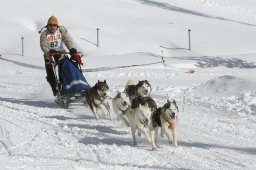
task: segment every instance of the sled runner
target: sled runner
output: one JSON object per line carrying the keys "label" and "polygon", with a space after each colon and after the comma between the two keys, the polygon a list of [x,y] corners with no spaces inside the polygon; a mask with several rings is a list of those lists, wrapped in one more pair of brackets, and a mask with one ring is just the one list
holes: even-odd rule
{"label": "sled runner", "polygon": [[54,66],[54,72],[56,79],[57,88],[58,92],[56,102],[60,105],[65,108],[68,108],[70,103],[75,102],[82,102],[86,103],[86,99],[85,96],[87,91],[91,88],[87,81],[83,75],[82,73],[81,66],[82,63],[79,56],[78,60],[72,60],[75,58],[70,57],[69,59],[68,53],[63,54],[58,54],[59,57],[56,60],[56,54],[51,54],[51,56],[55,56],[55,57],[51,59],[52,63]]}

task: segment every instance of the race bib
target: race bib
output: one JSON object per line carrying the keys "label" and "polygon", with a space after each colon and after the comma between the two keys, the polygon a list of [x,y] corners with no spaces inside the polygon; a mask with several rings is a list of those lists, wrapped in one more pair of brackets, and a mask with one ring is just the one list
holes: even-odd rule
{"label": "race bib", "polygon": [[57,51],[63,51],[64,48],[63,47],[62,35],[61,34],[59,30],[59,29],[54,32],[56,33],[51,33],[47,35],[47,41],[49,50],[53,49]]}

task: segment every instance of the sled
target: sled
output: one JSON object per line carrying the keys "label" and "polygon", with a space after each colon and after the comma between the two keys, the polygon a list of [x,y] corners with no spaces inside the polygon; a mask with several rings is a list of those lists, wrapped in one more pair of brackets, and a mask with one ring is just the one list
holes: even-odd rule
{"label": "sled", "polygon": [[52,68],[54,68],[54,72],[56,79],[57,83],[56,81],[58,92],[56,101],[61,107],[65,108],[69,108],[70,103],[74,103],[81,102],[85,104],[86,104],[86,99],[85,97],[86,93],[91,87],[87,81],[82,73],[81,65],[77,61],[69,60],[71,59],[67,56],[69,55],[64,55],[57,61],[59,62],[54,63],[55,67]]}

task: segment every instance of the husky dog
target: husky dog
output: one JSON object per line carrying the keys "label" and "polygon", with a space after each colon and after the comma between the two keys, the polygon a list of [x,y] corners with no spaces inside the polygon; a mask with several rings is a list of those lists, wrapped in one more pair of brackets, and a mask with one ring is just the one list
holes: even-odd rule
{"label": "husky dog", "polygon": [[98,119],[97,111],[100,106],[105,113],[111,120],[110,111],[110,107],[108,101],[107,90],[108,92],[109,88],[105,80],[102,82],[98,80],[98,81],[88,92],[87,91],[85,96],[88,104],[96,119],[97,121]]}
{"label": "husky dog", "polygon": [[133,139],[133,142],[136,147],[137,143],[136,136],[136,131],[145,135],[153,150],[157,149],[156,148],[156,145],[154,140],[151,140],[154,135],[154,131],[152,128],[151,116],[152,114],[157,108],[156,102],[150,97],[142,97],[139,99],[135,101],[139,102],[134,106],[132,106],[127,112],[126,110],[126,115],[130,124],[131,128],[132,135]]}
{"label": "husky dog", "polygon": [[114,111],[117,115],[117,120],[121,120],[126,126],[130,126],[129,123],[126,118],[125,114],[128,109],[130,109],[131,103],[128,95],[124,92],[118,92],[116,96],[113,98],[112,103],[113,109]]}
{"label": "husky dog", "polygon": [[137,97],[139,96],[144,97],[149,96],[152,90],[151,86],[147,80],[141,81],[139,81],[136,85],[131,82],[133,81],[129,80],[127,83],[124,91],[127,93],[130,99],[131,100],[132,100]]}
{"label": "husky dog", "polygon": [[[173,145],[177,146],[176,124],[177,116],[179,110],[175,100],[171,101],[167,100],[167,102],[163,107],[159,107],[153,114],[152,117],[152,123],[155,133],[155,138],[150,139],[155,141],[155,144],[157,144],[158,132],[158,128],[161,127],[161,134],[162,138],[165,134],[166,135],[168,139],[170,144],[175,144]],[[172,135],[172,139],[171,136],[170,131],[171,129]],[[169,128],[170,130],[168,130]]]}

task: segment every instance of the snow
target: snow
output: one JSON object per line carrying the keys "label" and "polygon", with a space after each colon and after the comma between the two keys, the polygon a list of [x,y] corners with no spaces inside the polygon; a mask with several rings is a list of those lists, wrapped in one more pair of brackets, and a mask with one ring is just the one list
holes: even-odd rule
{"label": "snow", "polygon": [[205,83],[196,87],[194,93],[197,94],[202,94],[199,96],[209,96],[209,93],[214,95],[215,96],[230,96],[241,93],[244,93],[244,91],[251,91],[255,90],[255,88],[256,84],[244,79],[233,76],[225,75],[224,75],[217,78],[209,80]]}
{"label": "snow", "polygon": [[[13,169],[26,169],[30,170],[43,169],[175,169],[256,169],[256,79],[255,75],[256,61],[255,41],[256,33],[256,2],[252,0],[239,1],[235,0],[141,0],[78,0],[74,1],[60,0],[51,1],[17,0],[1,0],[0,5],[1,38],[0,53],[0,169],[6,170]],[[168,98],[176,100],[180,110],[178,124],[178,147],[168,144],[167,138],[159,138],[160,148],[153,152],[144,136],[138,138],[138,146],[134,147],[130,130],[117,120],[112,112],[113,120],[107,119],[102,111],[99,111],[100,119],[96,121],[89,108],[81,104],[74,104],[68,109],[63,109],[55,103],[49,86],[46,81],[43,58],[39,43],[39,36],[38,31],[44,26],[51,15],[55,15],[59,20],[60,25],[64,25],[69,31],[75,42],[77,48],[84,53],[85,70],[84,75],[89,83],[93,86],[97,80],[106,80],[110,88],[109,96],[114,97],[118,91],[123,90],[127,80],[148,80],[153,89],[151,95],[156,102],[158,106],[162,106]],[[96,46],[96,28],[100,28],[100,47]],[[191,29],[191,46],[192,50],[188,50],[188,29]],[[24,36],[24,56],[21,56],[21,36]],[[165,64],[161,63],[163,57]]]}

